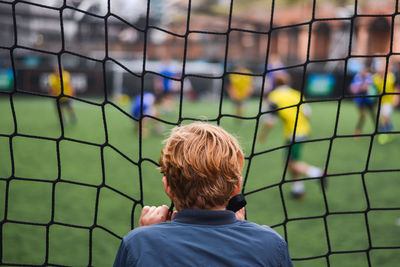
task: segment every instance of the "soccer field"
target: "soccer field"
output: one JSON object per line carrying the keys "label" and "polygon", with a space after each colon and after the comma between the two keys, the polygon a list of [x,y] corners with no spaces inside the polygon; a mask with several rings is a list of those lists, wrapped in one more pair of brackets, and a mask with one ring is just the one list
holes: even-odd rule
{"label": "soccer field", "polygon": [[[72,266],[111,266],[122,237],[136,224],[142,207],[134,204],[143,200],[144,205],[170,204],[163,191],[161,176],[156,167],[164,139],[173,125],[163,124],[164,134],[155,134],[156,125],[149,124],[150,135],[142,140],[141,146],[132,120],[110,104],[104,105],[104,119],[102,106],[75,101],[74,106],[79,121],[74,125],[67,123],[62,131],[52,99],[14,95],[12,105],[7,95],[0,99],[0,222],[2,241],[2,263],[40,265],[47,259],[50,264]],[[244,192],[247,200],[247,219],[256,223],[270,225],[287,239],[294,266],[328,266],[325,256],[329,254],[329,266],[367,266],[369,261],[374,266],[396,266],[400,261],[400,225],[396,225],[400,217],[400,171],[400,138],[395,136],[391,142],[381,145],[369,135],[356,140],[352,136],[357,118],[357,110],[352,102],[311,102],[312,114],[311,121],[312,129],[311,140],[319,140],[304,144],[303,155],[304,161],[325,168],[330,144],[331,150],[328,164],[329,184],[324,195],[317,180],[305,180],[307,196],[303,201],[294,201],[289,194],[291,183],[281,183],[291,177],[283,177],[285,149],[273,149],[284,144],[280,123],[274,127],[265,144],[254,142],[256,119],[240,120],[224,115],[219,122],[221,126],[238,137],[247,157],[243,175],[245,182]],[[215,119],[219,116],[219,102],[205,101],[183,102],[182,118]],[[246,117],[256,117],[258,113],[258,101],[253,99],[246,107]],[[162,116],[163,119],[176,124],[179,117],[178,109]],[[231,102],[225,101],[222,107],[222,114],[232,114],[234,109]],[[374,124],[367,118],[364,133],[373,133]],[[400,129],[400,112],[396,111],[393,118],[396,130]],[[336,134],[334,127],[339,113]]]}

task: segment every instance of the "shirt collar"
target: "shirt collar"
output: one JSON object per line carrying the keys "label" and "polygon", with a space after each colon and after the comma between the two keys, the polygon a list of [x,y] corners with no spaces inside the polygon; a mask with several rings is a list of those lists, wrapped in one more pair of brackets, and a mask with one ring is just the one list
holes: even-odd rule
{"label": "shirt collar", "polygon": [[213,210],[191,209],[186,209],[178,212],[173,218],[172,222],[184,223],[189,224],[212,225],[218,225],[231,224],[237,221],[235,213],[229,210]]}

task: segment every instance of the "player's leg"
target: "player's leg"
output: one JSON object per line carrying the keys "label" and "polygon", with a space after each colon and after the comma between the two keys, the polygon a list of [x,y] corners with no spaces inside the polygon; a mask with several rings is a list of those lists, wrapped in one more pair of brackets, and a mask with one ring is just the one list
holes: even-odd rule
{"label": "player's leg", "polygon": [[[294,144],[288,151],[289,155],[288,156],[288,170],[290,173],[293,179],[299,179],[303,173],[302,166],[298,164],[302,162],[298,161],[300,160],[301,148],[302,144]],[[303,181],[297,181],[292,184],[291,193],[291,194],[295,199],[299,200],[302,200],[305,196],[305,186]]]}
{"label": "player's leg", "polygon": [[263,124],[259,134],[258,141],[261,143],[265,143],[267,136],[270,130],[273,126],[275,124],[276,120],[275,116],[270,114],[265,114],[264,117]]}
{"label": "player's leg", "polygon": [[162,101],[162,105],[165,112],[169,113],[174,111],[175,105],[175,97],[173,92],[166,92],[168,93],[164,94]]}
{"label": "player's leg", "polygon": [[[326,180],[323,176],[324,174],[324,170],[315,166],[309,164],[301,160],[301,156],[302,144],[298,143],[293,145],[289,157],[288,168],[293,178],[296,179],[300,178],[302,176],[308,177],[310,178],[321,177],[321,182],[325,188],[326,186]],[[303,199],[305,195],[305,187],[303,181],[298,181],[293,183],[292,190],[292,196],[299,200]]]}
{"label": "player's leg", "polygon": [[[290,172],[293,178],[296,179],[300,178],[302,176],[309,177],[307,178],[312,178],[321,177],[320,180],[325,189],[327,186],[327,181],[325,176],[324,178],[324,170],[318,167],[314,166],[302,161],[298,161],[290,160],[288,166]],[[301,200],[305,195],[305,187],[303,182],[302,181],[298,181],[293,184],[292,189],[292,194],[296,199]]]}
{"label": "player's leg", "polygon": [[[300,200],[304,199],[305,195],[305,186],[303,181],[294,181],[291,188],[291,196],[297,200]],[[290,174],[293,179],[299,179],[301,174],[297,169],[296,166],[297,162],[295,160],[289,159],[288,166],[288,170]]]}
{"label": "player's leg", "polygon": [[65,121],[64,108],[64,104],[63,102],[59,100],[55,100],[55,109],[58,115],[58,109],[60,109],[60,114],[63,125],[64,123],[64,126],[66,122]]}
{"label": "player's leg", "polygon": [[[155,100],[152,112],[154,117],[160,118],[163,111],[163,104],[164,98],[166,94],[164,91],[156,91],[155,94]],[[155,121],[156,125],[157,124],[155,128],[157,132],[158,127],[160,129],[163,127],[161,122]]]}
{"label": "player's leg", "polygon": [[77,120],[75,112],[71,100],[66,100],[65,102],[65,106],[69,114],[71,123],[74,124],[75,124]]}
{"label": "player's leg", "polygon": [[381,121],[381,125],[380,130],[383,132],[387,132],[392,131],[394,127],[391,121],[391,115],[393,111],[393,107],[390,103],[386,103],[381,106],[381,117],[380,115]]}
{"label": "player's leg", "polygon": [[375,125],[376,122],[376,115],[377,117],[376,109],[376,105],[375,103],[371,103],[368,107],[368,111],[372,120]]}
{"label": "player's leg", "polygon": [[[157,135],[161,135],[165,130],[165,126],[159,121],[155,119],[151,118],[146,118],[142,121],[147,125],[143,125],[143,127],[145,127],[147,132],[149,132],[148,128],[154,133]],[[146,115],[149,115],[156,118],[159,118],[160,116],[158,107],[154,104],[155,105],[150,105],[146,110]]]}
{"label": "player's leg", "polygon": [[391,141],[393,137],[393,135],[385,134],[386,131],[387,132],[393,131],[394,127],[391,121],[391,115],[393,111],[393,107],[390,103],[386,103],[381,106],[380,125],[380,131],[384,133],[379,135],[378,138],[378,142],[383,145]]}
{"label": "player's leg", "polygon": [[298,176],[304,175],[308,177],[316,177],[320,174],[322,173],[315,171],[320,169],[315,167],[314,167],[301,160],[301,155],[303,144],[301,143],[296,143],[292,145],[292,146],[289,157],[289,169]]}
{"label": "player's leg", "polygon": [[[70,122],[73,124],[75,124],[77,120],[76,117],[74,109],[73,109],[71,101],[62,97],[59,101],[61,112],[62,119],[64,124],[66,123],[66,117],[64,114],[64,110],[66,110],[70,118]],[[57,106],[57,101],[56,104]]]}
{"label": "player's leg", "polygon": [[234,100],[233,103],[234,101],[235,109],[235,114],[238,116],[243,116],[244,110],[244,100]]}
{"label": "player's leg", "polygon": [[147,123],[148,124],[147,122],[148,118],[142,118],[142,137],[144,137],[144,138],[148,136],[148,130],[147,125],[148,127]]}
{"label": "player's leg", "polygon": [[304,175],[309,178],[322,177],[324,173],[322,169],[318,167],[314,166],[302,161],[292,161],[291,168],[294,172],[300,175]]}
{"label": "player's leg", "polygon": [[355,134],[357,135],[362,133],[362,130],[365,120],[367,109],[365,105],[359,105],[358,107],[359,115],[358,120],[356,125]]}

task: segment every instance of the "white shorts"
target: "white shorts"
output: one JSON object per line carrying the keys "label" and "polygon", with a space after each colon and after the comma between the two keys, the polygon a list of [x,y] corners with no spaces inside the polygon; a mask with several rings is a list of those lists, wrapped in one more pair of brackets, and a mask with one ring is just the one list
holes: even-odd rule
{"label": "white shorts", "polygon": [[381,112],[381,115],[386,117],[390,116],[393,112],[393,105],[390,103],[384,103],[381,107],[380,114]]}

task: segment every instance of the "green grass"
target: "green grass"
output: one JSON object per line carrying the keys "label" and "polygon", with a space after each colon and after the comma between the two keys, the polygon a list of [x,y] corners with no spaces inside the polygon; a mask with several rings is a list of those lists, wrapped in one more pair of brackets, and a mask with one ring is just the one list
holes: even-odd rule
{"label": "green grass", "polygon": [[[89,254],[94,266],[111,266],[121,240],[110,233],[122,237],[136,224],[142,207],[133,205],[142,199],[145,205],[170,204],[162,188],[161,175],[152,162],[145,160],[136,165],[140,157],[158,161],[163,140],[172,126],[164,125],[164,134],[159,135],[152,133],[156,126],[149,123],[151,135],[144,139],[140,151],[138,134],[134,131],[134,122],[111,105],[103,107],[108,129],[104,127],[101,107],[78,102],[73,103],[79,120],[76,125],[66,124],[63,133],[52,101],[39,97],[24,97],[14,94],[13,99],[16,122],[15,126],[9,97],[0,98],[0,219],[2,242],[2,263],[40,265],[46,260],[46,242],[48,242],[48,263],[55,264],[77,266],[89,265]],[[359,140],[339,136],[353,133],[358,111],[351,102],[343,102],[340,108],[337,136],[332,142],[331,154],[328,166],[330,174],[336,174],[329,179],[329,187],[324,197],[319,184],[312,180],[306,181],[307,195],[304,201],[298,202],[289,198],[290,183],[284,183],[280,186],[267,187],[282,181],[284,149],[258,154],[247,161],[243,174],[249,169],[244,191],[248,193],[264,187],[268,188],[247,195],[247,212],[248,220],[267,225],[278,225],[275,229],[284,236],[286,230],[290,253],[293,258],[318,257],[314,259],[294,261],[295,266],[328,266],[325,257],[317,258],[333,251],[329,258],[330,266],[368,266],[367,253],[358,251],[370,248],[368,232],[371,240],[370,261],[373,266],[395,266],[400,260],[399,249],[378,249],[384,247],[400,246],[400,227],[395,224],[400,215],[400,210],[373,210],[379,208],[400,208],[398,193],[400,181],[398,172],[369,172],[373,170],[400,169],[400,137],[385,145],[379,145],[374,137],[369,164],[366,163],[371,137],[364,137]],[[312,139],[333,137],[338,107],[338,102],[312,103]],[[239,138],[247,157],[252,151],[256,119],[240,120],[228,117],[221,117],[221,125]],[[182,117],[215,119],[218,115],[218,102],[201,101],[196,103],[184,102],[182,108]],[[330,140],[305,143],[303,155],[305,161],[317,166],[325,167]],[[265,144],[255,143],[254,152],[258,153],[284,144],[279,123],[271,132]],[[247,105],[246,115],[255,116],[258,112],[258,104],[255,100]],[[172,123],[178,121],[178,109],[161,116]],[[221,112],[232,115],[233,107],[229,101],[225,101]],[[363,132],[372,133],[374,124],[368,119]],[[400,130],[400,115],[397,110],[392,119]],[[42,136],[50,139],[38,139],[33,136]],[[344,251],[355,251],[352,253],[339,253]],[[360,173],[365,171],[364,179]],[[133,221],[131,215],[134,208]]]}

